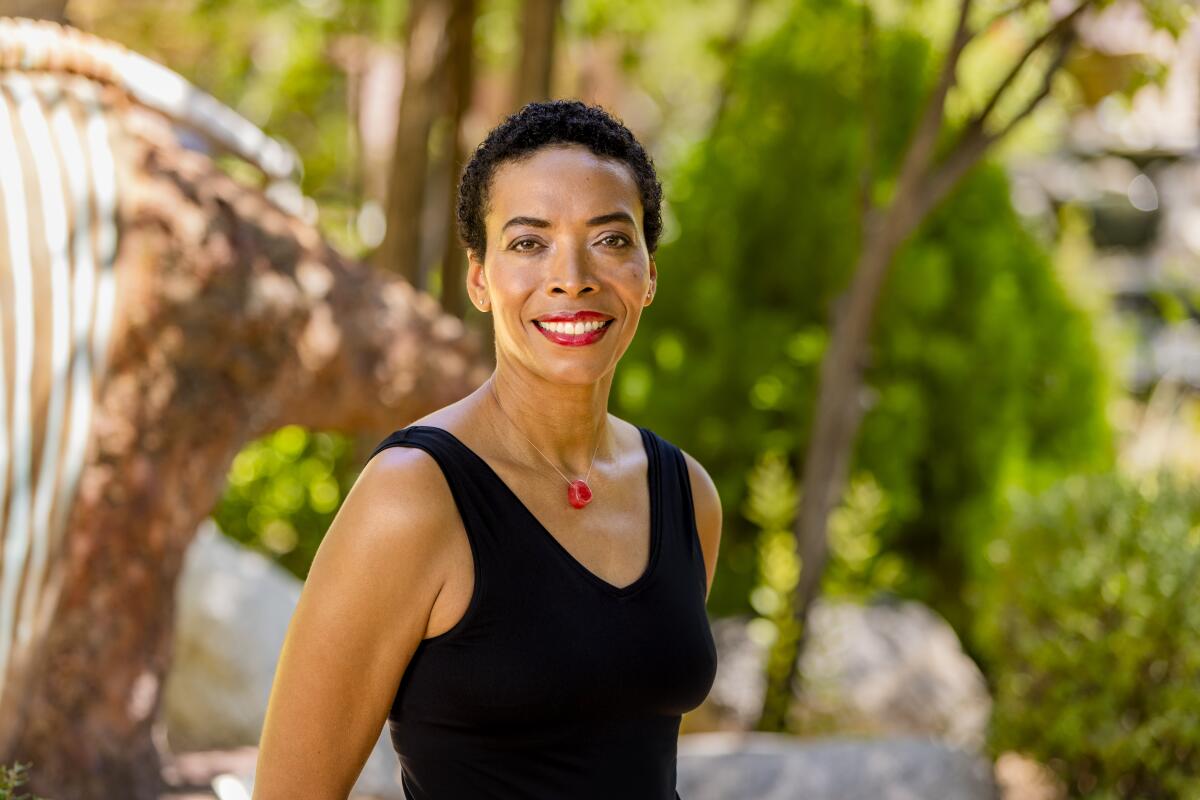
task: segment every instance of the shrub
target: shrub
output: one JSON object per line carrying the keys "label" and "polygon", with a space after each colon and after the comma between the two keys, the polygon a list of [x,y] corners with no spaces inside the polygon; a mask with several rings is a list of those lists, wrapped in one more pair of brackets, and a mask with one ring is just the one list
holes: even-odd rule
{"label": "shrub", "polygon": [[44,798],[32,796],[26,793],[17,794],[15,790],[27,781],[27,771],[31,764],[16,763],[12,766],[0,765],[0,800],[45,800]]}
{"label": "shrub", "polygon": [[[860,245],[860,196],[868,131],[863,102],[862,2],[834,1],[790,3],[779,25],[760,39],[750,36],[731,69],[728,106],[709,136],[681,155],[664,178],[672,221],[658,253],[659,287],[613,380],[614,413],[655,430],[699,459],[713,476],[726,510],[718,575],[708,607],[715,616],[742,612],[757,580],[757,526],[737,513],[749,496],[745,478],[760,452],[778,449],[800,464],[811,437],[820,367],[834,303],[849,283]],[[897,592],[926,601],[957,626],[967,623],[967,596],[982,561],[980,552],[999,527],[1004,486],[1042,487],[1073,472],[1108,468],[1110,435],[1103,412],[1111,389],[1086,313],[1076,308],[1058,280],[1050,256],[1013,209],[1006,173],[992,162],[974,171],[899,252],[880,300],[864,374],[866,411],[847,472],[872,479],[888,509],[871,535],[879,542],[861,569],[894,573]],[[881,14],[872,56],[877,140],[873,148],[878,195],[886,197],[938,60],[925,31],[908,29],[896,16]]]}
{"label": "shrub", "polygon": [[996,748],[1023,751],[1047,763],[1066,781],[1073,796],[1096,798],[1200,798],[1200,559],[1200,488],[1166,472],[1138,481],[1111,475],[1071,478],[1042,495],[1018,505],[1012,530],[989,549],[997,570],[979,626],[980,641],[989,659],[995,694],[993,741]]}
{"label": "shrub", "polygon": [[212,516],[224,534],[266,555],[301,579],[306,577],[319,544],[363,465],[351,439],[341,434],[308,430],[297,425],[287,425],[249,444],[236,456],[228,475],[228,485]]}

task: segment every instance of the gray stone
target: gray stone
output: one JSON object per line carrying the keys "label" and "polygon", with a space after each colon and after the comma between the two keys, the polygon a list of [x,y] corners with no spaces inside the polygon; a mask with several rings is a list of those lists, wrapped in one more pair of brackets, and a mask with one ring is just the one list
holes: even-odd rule
{"label": "gray stone", "polygon": [[[932,737],[957,746],[979,750],[984,745],[992,704],[981,670],[963,651],[952,627],[925,606],[911,601],[872,605],[819,601],[810,616],[811,639],[801,664],[802,685],[791,713],[801,730],[818,733]],[[683,730],[690,732],[751,729],[760,708],[764,688],[763,667],[766,648],[756,640],[745,618],[725,618],[712,622],[718,650],[718,672],[714,687],[704,705],[690,716]]]}
{"label": "gray stone", "polygon": [[677,787],[681,800],[904,800],[1000,800],[990,762],[974,753],[933,741],[911,738],[868,740],[840,739],[799,739],[774,733],[694,733],[680,737]]}

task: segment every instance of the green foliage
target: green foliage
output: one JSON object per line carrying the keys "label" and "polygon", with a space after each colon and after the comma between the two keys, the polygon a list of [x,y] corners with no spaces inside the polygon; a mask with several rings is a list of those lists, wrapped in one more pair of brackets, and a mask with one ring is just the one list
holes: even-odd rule
{"label": "green foliage", "polygon": [[[798,498],[796,474],[781,451],[769,450],[760,455],[747,478],[748,493],[742,510],[745,518],[757,527],[757,579],[749,600],[757,616],[750,624],[750,635],[768,646],[767,672],[773,679],[767,686],[790,686],[791,680],[775,680],[788,669],[801,631],[791,613],[801,569],[794,532]],[[891,592],[904,575],[904,564],[896,554],[881,554],[877,531],[888,510],[883,492],[869,474],[854,476],[840,506],[833,511],[830,521],[830,552],[824,580],[825,594],[860,599],[882,592]],[[785,725],[792,698],[790,694],[768,700]]]}
{"label": "green foliage", "polygon": [[1184,34],[1189,23],[1195,12],[1195,8],[1193,3],[1176,0],[1141,0],[1140,4],[1147,18],[1154,27],[1168,32],[1177,38]]}
{"label": "green foliage", "polygon": [[[792,616],[792,601],[801,571],[792,528],[796,513],[797,491],[793,473],[783,453],[769,450],[761,455],[748,477],[749,493],[742,513],[759,528],[756,550],[758,554],[758,583],[750,594],[750,600],[758,617],[751,623],[750,634],[767,645],[767,673],[770,677],[768,686],[791,686],[786,673],[799,638],[800,628]],[[789,691],[788,696],[767,698],[772,716],[786,721],[786,710],[791,700]]]}
{"label": "green foliage", "polygon": [[27,781],[27,772],[31,764],[27,763],[16,763],[11,767],[4,765],[0,765],[0,800],[46,800],[39,796],[33,796],[27,793],[16,793],[17,789]]}
{"label": "green foliage", "polygon": [[831,557],[823,582],[823,592],[827,596],[866,600],[875,595],[896,593],[908,578],[908,564],[897,552],[885,551],[879,533],[889,514],[888,496],[870,473],[861,473],[851,479],[843,495],[842,502],[830,515],[828,534]]}
{"label": "green foliage", "polygon": [[[757,527],[757,581],[750,595],[750,603],[757,615],[779,627],[790,612],[791,600],[801,571],[794,534],[798,496],[796,474],[782,452],[768,450],[758,458],[747,479],[748,492],[742,514]],[[905,576],[905,564],[895,553],[883,553],[878,533],[889,511],[886,496],[870,474],[862,473],[852,477],[840,503],[829,516],[829,560],[826,568],[823,588],[826,595],[865,601],[874,595],[894,592]]]}
{"label": "green foliage", "polygon": [[176,71],[271,134],[290,143],[303,158],[302,190],[319,204],[321,231],[346,254],[361,255],[365,250],[353,222],[364,197],[361,155],[355,121],[347,100],[355,91],[344,65],[366,56],[371,45],[381,45],[399,38],[407,5],[399,0],[262,0],[253,4],[242,0],[186,0],[172,4],[139,0],[95,0],[86,11],[87,27],[96,33],[111,38]]}
{"label": "green foliage", "polygon": [[298,577],[305,578],[319,543],[361,468],[354,460],[353,440],[332,433],[312,432],[298,426],[284,426],[270,435],[250,444],[237,455],[230,470],[228,486],[213,515],[221,530],[227,535],[271,557]]}
{"label": "green foliage", "polygon": [[1011,530],[988,549],[997,571],[979,627],[995,686],[994,745],[1026,752],[1057,769],[1078,798],[1175,798],[1200,796],[1200,626],[1200,487],[1164,472],[1142,482],[1110,475],[1072,477],[1041,495],[1022,502]]}
{"label": "green foliage", "polygon": [[[735,64],[727,110],[711,137],[692,150],[672,177],[667,204],[680,229],[658,252],[660,286],[613,384],[618,411],[678,441],[709,468],[728,510],[742,508],[746,476],[758,454],[770,448],[798,456],[808,444],[818,375],[834,299],[845,289],[859,252],[860,188],[867,150],[861,48],[862,12],[857,3],[800,3],[774,33],[749,46]],[[1001,518],[1006,485],[1041,485],[1069,470],[1107,464],[1111,457],[1103,409],[1110,387],[1092,343],[1089,319],[1070,305],[1048,257],[1012,211],[1004,172],[987,164],[973,173],[898,255],[881,301],[865,378],[873,404],[865,415],[850,473],[873,479],[883,513],[859,569],[893,573],[896,590],[925,599],[961,627],[966,616],[962,589]],[[932,60],[925,36],[902,29],[878,30],[874,89],[866,101],[879,124],[872,157],[876,197],[887,197],[927,84]],[[720,566],[709,608],[716,614],[742,611],[756,581],[756,531],[745,521],[728,512]]]}

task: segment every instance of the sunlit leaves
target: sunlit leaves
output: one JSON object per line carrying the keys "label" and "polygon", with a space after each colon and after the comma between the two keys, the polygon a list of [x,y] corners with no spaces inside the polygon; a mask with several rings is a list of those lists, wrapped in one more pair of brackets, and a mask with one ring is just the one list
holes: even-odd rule
{"label": "sunlit leaves", "polygon": [[1162,472],[1139,482],[1110,475],[1072,477],[1042,495],[1023,498],[1010,531],[986,550],[997,574],[978,625],[995,685],[995,746],[1025,751],[1058,770],[1075,796],[1114,798],[1191,797],[1200,792],[1200,687],[1193,678],[1200,670],[1200,488],[1180,476]]}
{"label": "sunlit leaves", "polygon": [[[877,86],[864,94],[860,5],[802,3],[773,34],[747,47],[733,68],[730,101],[720,127],[684,160],[668,182],[681,236],[659,248],[659,290],[617,375],[615,399],[625,413],[691,449],[717,479],[728,507],[738,507],[746,495],[745,477],[761,451],[789,440],[795,459],[807,444],[818,375],[834,301],[844,291],[858,250],[861,176],[867,160],[866,103],[878,126],[871,158],[879,197],[885,197],[935,63],[925,33],[880,27],[873,46]],[[892,586],[931,601],[958,625],[966,618],[960,583],[977,557],[975,540],[998,521],[1002,487],[1045,470],[1052,475],[1095,456],[1105,437],[1103,394],[1087,316],[1074,311],[1056,281],[1050,260],[1012,211],[1004,172],[988,166],[974,175],[899,255],[884,293],[867,366],[874,403],[865,417],[851,471],[872,476],[889,502],[875,533],[879,550],[899,559]],[[758,535],[737,517],[728,520],[722,581],[715,585],[711,606],[725,613],[741,609],[754,586],[754,560],[740,553]],[[675,366],[676,338],[684,360]]]}
{"label": "sunlit leaves", "polygon": [[313,554],[353,480],[357,465],[350,463],[352,452],[350,439],[330,433],[314,432],[290,424],[248,445],[236,456],[229,472],[227,489],[213,516],[227,535],[270,554],[299,577],[306,575]]}

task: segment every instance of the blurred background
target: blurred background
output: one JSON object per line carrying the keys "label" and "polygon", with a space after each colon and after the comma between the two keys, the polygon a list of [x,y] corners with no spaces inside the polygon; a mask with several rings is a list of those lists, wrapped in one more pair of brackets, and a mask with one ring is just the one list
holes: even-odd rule
{"label": "blurred background", "polygon": [[[345,256],[407,280],[488,341],[490,320],[464,302],[464,258],[453,233],[453,190],[463,161],[492,127],[527,101],[568,96],[601,105],[628,125],[652,155],[666,191],[658,293],[617,373],[609,410],[680,445],[708,468],[723,498],[725,531],[709,604],[721,666],[710,700],[684,718],[679,787],[683,798],[745,797],[719,777],[741,774],[736,731],[783,732],[794,747],[770,751],[786,768],[757,797],[883,796],[914,780],[911,797],[1200,798],[1200,172],[1200,28],[1190,2],[975,2],[961,31],[959,0],[73,0],[0,9],[59,19],[167,65],[272,136],[292,144],[302,163],[298,216]],[[178,584],[174,655],[159,722],[173,794],[249,768],[282,631],[321,538],[380,433],[286,425],[245,444],[231,461],[219,501],[192,544]],[[363,795],[388,796],[395,760],[383,739],[363,777]],[[880,788],[818,790],[804,783],[819,773],[845,788],[871,776]],[[211,155],[237,181],[257,180],[239,158]]]}

